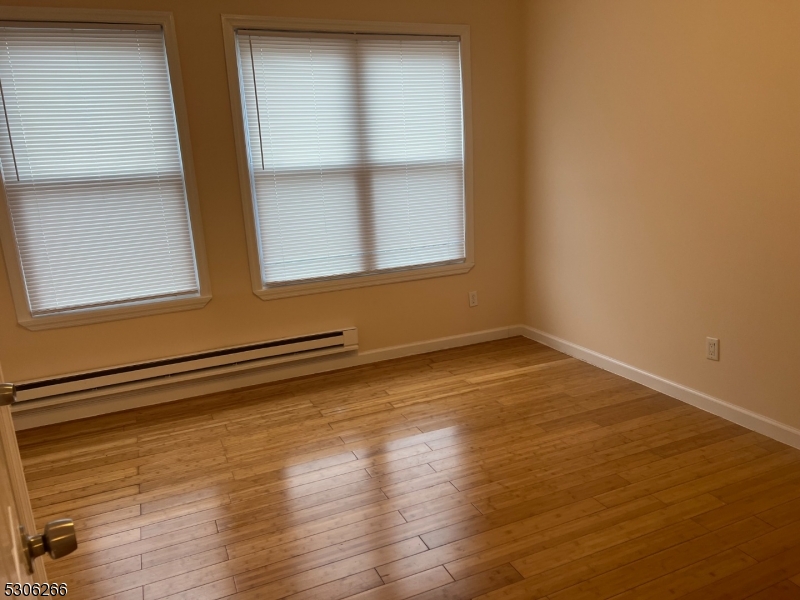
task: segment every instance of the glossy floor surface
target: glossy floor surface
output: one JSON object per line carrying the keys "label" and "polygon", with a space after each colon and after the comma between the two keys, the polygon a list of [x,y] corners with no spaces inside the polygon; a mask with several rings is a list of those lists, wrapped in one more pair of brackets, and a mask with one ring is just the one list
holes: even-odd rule
{"label": "glossy floor surface", "polygon": [[686,598],[779,600],[800,597],[800,452],[530,341],[516,338],[86,420],[22,433],[19,437],[37,521],[70,515],[78,523],[80,547],[74,556],[46,564],[51,581],[68,583],[69,598],[314,599],[548,598],[552,600]]}

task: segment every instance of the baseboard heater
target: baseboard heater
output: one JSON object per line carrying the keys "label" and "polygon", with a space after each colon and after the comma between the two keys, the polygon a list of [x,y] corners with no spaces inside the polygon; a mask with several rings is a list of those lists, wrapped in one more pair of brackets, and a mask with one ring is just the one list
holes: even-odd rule
{"label": "baseboard heater", "polygon": [[224,376],[294,361],[304,360],[358,350],[357,328],[346,328],[339,330],[219,349],[126,365],[106,368],[79,373],[16,383],[17,395],[17,410],[33,409],[68,402],[133,391],[205,378]]}

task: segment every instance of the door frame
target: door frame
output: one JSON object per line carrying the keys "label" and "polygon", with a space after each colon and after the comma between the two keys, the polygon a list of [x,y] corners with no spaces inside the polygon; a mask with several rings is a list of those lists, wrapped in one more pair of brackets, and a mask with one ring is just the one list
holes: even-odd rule
{"label": "door frame", "polygon": [[[28,534],[34,534],[38,531],[32,509],[15,431],[10,406],[0,406],[0,437],[8,465],[10,479],[20,524],[26,528]],[[34,560],[33,582],[48,583],[43,560]],[[0,383],[5,382],[1,364],[0,366]]]}

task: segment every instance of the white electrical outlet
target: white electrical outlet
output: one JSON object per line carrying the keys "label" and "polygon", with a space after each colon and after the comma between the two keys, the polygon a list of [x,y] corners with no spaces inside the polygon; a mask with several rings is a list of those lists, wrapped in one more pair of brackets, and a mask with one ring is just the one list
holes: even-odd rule
{"label": "white electrical outlet", "polygon": [[710,360],[719,361],[719,345],[720,343],[718,338],[707,337],[706,342],[706,358]]}
{"label": "white electrical outlet", "polygon": [[473,291],[469,292],[469,305],[470,307],[474,307],[478,305],[478,292],[476,291]]}

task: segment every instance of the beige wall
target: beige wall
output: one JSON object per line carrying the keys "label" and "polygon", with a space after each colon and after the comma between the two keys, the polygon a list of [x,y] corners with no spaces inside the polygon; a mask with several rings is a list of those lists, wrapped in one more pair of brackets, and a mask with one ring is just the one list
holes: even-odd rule
{"label": "beige wall", "polygon": [[[525,316],[529,325],[635,366],[800,428],[800,3],[795,0],[531,0],[527,16],[527,108],[525,219]],[[721,337],[721,362],[704,359],[705,336]]]}
{"label": "beige wall", "polygon": [[[11,2],[6,4],[173,11],[175,17],[213,293],[212,301],[205,309],[33,333],[17,325],[4,264],[0,268],[0,358],[7,380],[14,381],[351,325],[358,325],[362,349],[378,348],[516,324],[522,317],[521,263],[522,105],[523,36],[522,3],[515,0],[88,0]],[[220,13],[361,20],[376,20],[467,24],[471,26],[476,266],[469,274],[271,301],[257,299],[250,286],[220,17]],[[481,305],[470,310],[467,293],[478,289]]]}
{"label": "beige wall", "polygon": [[[7,379],[13,381],[349,325],[358,325],[364,350],[523,323],[788,424],[800,428],[800,76],[800,4],[795,0],[494,0],[48,0],[41,5],[168,10],[175,14],[212,282],[213,302],[201,310],[34,333],[17,326],[5,273],[0,273],[0,359]],[[224,12],[278,16],[470,24],[472,40],[476,266],[470,274],[264,302],[254,296],[250,289],[219,14]],[[721,337],[721,362],[704,359],[705,336]],[[467,307],[467,291],[480,292],[480,307]]]}

